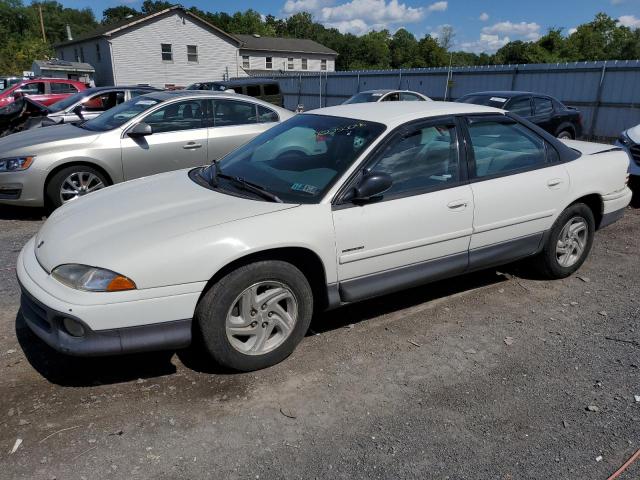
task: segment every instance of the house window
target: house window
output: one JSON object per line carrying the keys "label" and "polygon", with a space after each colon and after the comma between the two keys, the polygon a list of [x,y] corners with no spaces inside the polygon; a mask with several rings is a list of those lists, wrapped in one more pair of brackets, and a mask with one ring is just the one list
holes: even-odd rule
{"label": "house window", "polygon": [[271,57],[266,57],[266,69],[272,69],[273,67],[273,58]]}
{"label": "house window", "polygon": [[172,44],[161,44],[161,51],[162,61],[166,61],[171,62],[173,61],[172,48]]}
{"label": "house window", "polygon": [[101,62],[101,56],[100,47],[99,43],[96,43],[96,57],[98,62]]}
{"label": "house window", "polygon": [[291,57],[289,57],[287,63],[287,69],[289,70],[293,70],[294,68],[294,59]]}
{"label": "house window", "polygon": [[198,61],[198,55],[197,46],[195,45],[187,45],[187,56],[188,62],[197,63]]}
{"label": "house window", "polygon": [[242,58],[242,68],[245,69],[250,69],[250,57],[247,55],[243,55]]}
{"label": "house window", "polygon": [[85,61],[84,52],[83,47],[80,47],[80,61],[84,63]]}
{"label": "house window", "polygon": [[321,70],[326,71],[327,69],[327,61],[326,59],[322,59],[321,62]]}
{"label": "house window", "polygon": [[306,58],[302,58],[301,65],[302,70],[307,70],[308,68],[308,60]]}

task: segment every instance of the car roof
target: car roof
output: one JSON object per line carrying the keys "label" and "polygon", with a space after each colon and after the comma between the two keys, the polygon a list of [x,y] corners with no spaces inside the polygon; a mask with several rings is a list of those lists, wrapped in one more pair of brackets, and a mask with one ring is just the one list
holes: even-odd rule
{"label": "car roof", "polygon": [[148,90],[149,93],[162,91],[162,89],[157,88],[145,85],[117,85],[115,86],[110,86],[92,87],[85,90],[79,93],[87,94],[98,93],[96,92],[107,91],[116,89],[139,90]]}
{"label": "car roof", "polygon": [[505,98],[512,98],[518,96],[530,95],[535,96],[551,98],[554,98],[549,95],[542,93],[523,91],[484,91],[480,92],[474,92],[467,94],[466,93],[463,97],[472,95],[477,96],[499,96]]}
{"label": "car roof", "polygon": [[375,93],[384,94],[394,92],[399,92],[420,93],[413,91],[409,90],[395,89],[370,89],[372,90],[367,90],[359,92],[357,93],[366,93],[371,94]]}
{"label": "car roof", "polygon": [[224,99],[249,101],[269,108],[281,112],[293,113],[290,111],[255,97],[229,92],[220,92],[204,90],[159,90],[161,91],[150,92],[141,96],[142,97],[148,97],[156,99],[162,102],[182,98],[195,98],[199,97],[210,98],[214,97]]}
{"label": "car roof", "polygon": [[446,115],[481,113],[494,113],[503,114],[504,110],[498,109],[493,107],[462,103],[432,101],[434,102],[385,102],[346,104],[312,110],[302,114],[328,115],[381,123],[393,127],[409,121],[430,117]]}

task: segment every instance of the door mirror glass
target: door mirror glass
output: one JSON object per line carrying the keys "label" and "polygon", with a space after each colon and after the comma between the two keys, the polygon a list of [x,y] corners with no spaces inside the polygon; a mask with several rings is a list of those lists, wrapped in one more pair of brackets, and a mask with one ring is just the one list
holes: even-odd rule
{"label": "door mirror glass", "polygon": [[137,124],[128,131],[127,135],[134,138],[147,136],[153,134],[153,130],[151,126],[146,123],[142,122]]}
{"label": "door mirror glass", "polygon": [[378,197],[391,188],[393,182],[391,176],[384,172],[372,172],[366,174],[355,189],[354,195],[351,200],[355,202],[369,201],[377,197]]}

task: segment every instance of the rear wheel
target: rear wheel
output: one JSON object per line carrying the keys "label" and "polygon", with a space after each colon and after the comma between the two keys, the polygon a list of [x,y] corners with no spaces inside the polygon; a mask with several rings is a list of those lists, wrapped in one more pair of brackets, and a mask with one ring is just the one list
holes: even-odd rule
{"label": "rear wheel", "polygon": [[57,208],[63,204],[76,199],[80,197],[108,186],[107,180],[103,174],[95,168],[85,165],[72,165],[61,170],[54,175],[49,181],[45,188],[46,198],[50,206]]}
{"label": "rear wheel", "polygon": [[262,261],[240,267],[223,277],[202,298],[196,310],[195,321],[205,348],[216,363],[230,369],[240,371],[252,371],[268,367],[280,362],[290,355],[308,330],[313,310],[313,298],[311,288],[305,276],[292,264],[281,261]]}
{"label": "rear wheel", "polygon": [[587,205],[580,203],[569,206],[558,218],[551,229],[542,251],[533,261],[535,266],[545,277],[553,279],[565,278],[579,269],[586,259],[592,246],[595,229],[595,221],[593,213]]}

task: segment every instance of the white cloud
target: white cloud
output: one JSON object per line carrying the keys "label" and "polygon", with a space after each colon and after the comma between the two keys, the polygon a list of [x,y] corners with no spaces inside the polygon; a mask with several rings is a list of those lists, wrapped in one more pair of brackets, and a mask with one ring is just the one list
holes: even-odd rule
{"label": "white cloud", "polygon": [[577,32],[577,28],[575,27],[568,29],[568,34],[571,35]]}
{"label": "white cloud", "polygon": [[489,15],[485,12],[484,12],[479,16],[479,20],[485,22],[483,21],[487,21],[489,19]]}
{"label": "white cloud", "polygon": [[446,1],[438,1],[428,6],[427,9],[428,12],[439,12],[446,11],[448,7],[448,2]]}
{"label": "white cloud", "polygon": [[615,6],[618,5],[619,5],[625,2],[625,0],[611,0],[611,4]]}
{"label": "white cloud", "polygon": [[398,0],[349,0],[342,3],[336,3],[336,0],[287,0],[283,6],[283,13],[288,16],[303,11],[310,12],[316,20],[328,27],[359,35],[372,30],[393,29],[399,25],[417,23],[433,12],[444,12],[448,7],[448,1],[438,1],[424,7],[412,7]]}
{"label": "white cloud", "polygon": [[478,53],[494,53],[499,49],[511,41],[508,36],[502,37],[498,35],[481,33],[479,40],[472,42],[464,42],[460,44],[460,49],[467,52]]}
{"label": "white cloud", "polygon": [[640,18],[637,18],[633,15],[624,15],[619,17],[617,21],[620,25],[628,27],[632,29],[635,29],[640,28]]}
{"label": "white cloud", "polygon": [[521,37],[527,40],[537,40],[540,36],[540,25],[534,22],[527,23],[527,22],[514,23],[509,21],[499,22],[491,26],[485,27],[482,29],[482,33],[492,35],[512,35]]}

